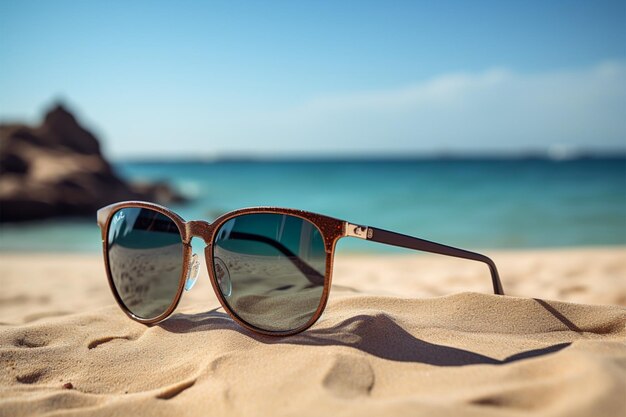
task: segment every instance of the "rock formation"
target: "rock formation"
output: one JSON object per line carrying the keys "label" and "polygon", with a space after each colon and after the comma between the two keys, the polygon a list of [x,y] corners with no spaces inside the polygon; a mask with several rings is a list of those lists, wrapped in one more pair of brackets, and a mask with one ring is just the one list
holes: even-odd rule
{"label": "rock formation", "polygon": [[165,183],[133,185],[120,178],[102,155],[99,143],[95,136],[80,125],[72,114],[59,104],[47,113],[42,124],[36,128],[20,124],[0,124],[0,222],[26,221],[56,217],[93,216],[98,208],[117,201],[135,199],[154,201],[164,204],[183,199]]}

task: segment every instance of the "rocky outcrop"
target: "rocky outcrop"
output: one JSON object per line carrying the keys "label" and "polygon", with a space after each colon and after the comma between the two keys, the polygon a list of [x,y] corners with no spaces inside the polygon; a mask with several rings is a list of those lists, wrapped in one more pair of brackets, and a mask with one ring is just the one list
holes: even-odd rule
{"label": "rocky outcrop", "polygon": [[101,153],[99,142],[94,135],[80,125],[72,114],[59,104],[47,113],[42,124],[36,127],[19,124],[0,125],[0,222],[26,221],[56,217],[81,216],[95,216],[96,209],[116,201],[136,199],[154,201],[165,204],[183,199],[165,183],[147,184],[130,184],[119,177]]}

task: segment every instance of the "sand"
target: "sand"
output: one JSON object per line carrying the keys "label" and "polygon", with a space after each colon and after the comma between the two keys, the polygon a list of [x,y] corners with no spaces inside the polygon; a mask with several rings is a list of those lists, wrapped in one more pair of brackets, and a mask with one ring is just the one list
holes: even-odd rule
{"label": "sand", "polygon": [[47,415],[120,415],[151,416],[222,415],[234,416],[280,415],[488,416],[492,415],[591,416],[624,416],[626,409],[626,247],[487,253],[498,263],[507,297],[491,295],[488,271],[479,264],[437,256],[353,255],[338,253],[329,305],[318,323],[303,334],[282,338],[260,337],[243,330],[226,316],[213,293],[204,267],[196,286],[185,294],[176,314],[158,326],[148,327],[129,320],[115,304],[107,286],[100,255],[0,254],[0,416]]}

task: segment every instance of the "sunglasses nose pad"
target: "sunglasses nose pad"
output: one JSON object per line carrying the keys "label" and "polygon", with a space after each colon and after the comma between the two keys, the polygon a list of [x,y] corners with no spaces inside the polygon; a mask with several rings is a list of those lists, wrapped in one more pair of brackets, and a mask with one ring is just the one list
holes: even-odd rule
{"label": "sunglasses nose pad", "polygon": [[230,296],[232,291],[232,285],[228,268],[224,262],[219,258],[215,257],[214,260],[215,273],[217,281],[221,291],[224,296]]}
{"label": "sunglasses nose pad", "polygon": [[199,273],[200,267],[200,263],[197,254],[193,253],[191,257],[190,266],[189,271],[186,278],[184,290],[188,291],[192,289],[197,280]]}

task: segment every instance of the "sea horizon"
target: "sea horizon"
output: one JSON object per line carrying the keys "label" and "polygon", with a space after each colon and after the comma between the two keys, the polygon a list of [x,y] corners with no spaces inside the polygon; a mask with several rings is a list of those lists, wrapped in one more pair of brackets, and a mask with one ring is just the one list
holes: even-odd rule
{"label": "sea horizon", "polygon": [[240,162],[260,163],[267,162],[312,162],[316,163],[331,162],[384,162],[455,161],[491,161],[542,160],[553,161],[592,160],[602,159],[609,160],[626,160],[626,148],[609,148],[605,149],[581,148],[556,145],[544,148],[515,150],[441,150],[394,152],[363,152],[357,151],[325,152],[314,151],[308,152],[279,152],[275,153],[259,152],[214,152],[191,154],[187,153],[175,154],[170,153],[166,155],[145,153],[141,155],[133,154],[109,158],[114,164],[143,163],[161,163],[165,164],[180,163],[204,163],[208,164],[217,163]]}

